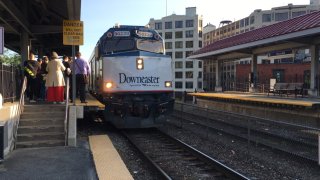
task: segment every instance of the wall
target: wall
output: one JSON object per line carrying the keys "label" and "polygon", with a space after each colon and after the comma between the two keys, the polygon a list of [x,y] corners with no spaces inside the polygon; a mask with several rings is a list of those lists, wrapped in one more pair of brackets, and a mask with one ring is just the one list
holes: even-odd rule
{"label": "wall", "polygon": [[18,111],[18,103],[5,103],[1,109],[0,110],[0,125],[3,125],[4,127],[4,153],[5,157],[10,151],[10,146],[12,145],[13,141],[13,132],[14,124],[19,118],[20,114]]}
{"label": "wall", "polygon": [[[303,79],[304,71],[309,70],[310,70],[310,64],[308,63],[304,63],[302,64],[258,64],[257,67],[257,71],[260,79],[259,83],[269,83],[269,79],[273,77],[273,70],[279,69],[283,69],[284,71],[284,82],[303,82]],[[236,67],[236,74],[237,80],[248,80],[249,74],[251,70],[251,65],[249,64],[237,64]]]}

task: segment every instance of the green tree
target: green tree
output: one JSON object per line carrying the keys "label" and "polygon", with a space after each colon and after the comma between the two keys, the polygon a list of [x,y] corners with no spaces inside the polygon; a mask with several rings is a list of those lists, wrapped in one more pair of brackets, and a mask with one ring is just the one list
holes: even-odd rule
{"label": "green tree", "polygon": [[6,48],[4,48],[4,52],[3,55],[0,55],[0,62],[4,64],[16,66],[20,64],[21,62],[21,56],[18,54]]}

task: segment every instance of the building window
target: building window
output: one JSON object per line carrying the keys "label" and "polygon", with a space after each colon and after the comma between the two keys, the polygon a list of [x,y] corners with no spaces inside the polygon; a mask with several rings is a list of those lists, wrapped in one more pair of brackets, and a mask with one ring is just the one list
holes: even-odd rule
{"label": "building window", "polygon": [[189,30],[185,32],[186,38],[192,38],[193,36],[193,30]]}
{"label": "building window", "polygon": [[239,29],[240,23],[238,20],[236,23],[236,29]]}
{"label": "building window", "polygon": [[270,64],[270,60],[268,59],[262,59],[261,65],[262,64]]}
{"label": "building window", "polygon": [[293,58],[291,57],[287,58],[283,58],[281,59],[281,63],[285,63],[283,64],[289,63],[293,63]]}
{"label": "building window", "polygon": [[175,44],[175,48],[183,48],[183,42],[181,41],[176,41]]}
{"label": "building window", "polygon": [[194,51],[186,51],[186,57],[189,57],[193,52]]}
{"label": "building window", "polygon": [[165,22],[165,29],[172,29],[172,22]]}
{"label": "building window", "polygon": [[176,59],[183,58],[183,52],[179,51],[177,52],[175,52],[175,57]]}
{"label": "building window", "polygon": [[193,89],[193,82],[186,82],[185,85],[186,85],[186,89]]}
{"label": "building window", "polygon": [[193,68],[193,61],[186,61],[186,68]]}
{"label": "building window", "polygon": [[202,78],[202,72],[198,72],[198,78]]}
{"label": "building window", "polygon": [[262,22],[271,22],[271,14],[263,14],[262,17]]}
{"label": "building window", "polygon": [[166,55],[170,56],[172,59],[172,52],[166,52]]}
{"label": "building window", "polygon": [[240,21],[240,27],[244,27],[245,25],[245,20],[243,19],[241,20]]}
{"label": "building window", "polygon": [[198,68],[202,68],[202,61],[198,61]]}
{"label": "building window", "polygon": [[182,31],[178,31],[176,32],[175,33],[175,37],[176,39],[183,38],[183,32]]}
{"label": "building window", "polygon": [[183,62],[181,61],[176,61],[175,64],[175,69],[179,69],[183,68]]}
{"label": "building window", "polygon": [[202,41],[199,41],[199,48],[203,47],[202,46]]}
{"label": "building window", "polygon": [[186,27],[194,27],[194,20],[186,20]]}
{"label": "building window", "polygon": [[155,29],[157,30],[161,30],[162,28],[162,22],[158,22],[160,23],[155,23]]}
{"label": "building window", "polygon": [[175,21],[175,28],[183,28],[183,21]]}
{"label": "building window", "polygon": [[182,89],[182,82],[177,81],[179,82],[175,82],[175,88],[178,89]]}
{"label": "building window", "polygon": [[252,16],[250,18],[250,25],[254,24],[255,20],[255,18],[256,17]]}
{"label": "building window", "polygon": [[172,42],[165,42],[165,48],[168,49],[172,49]]}
{"label": "building window", "polygon": [[199,21],[199,27],[202,27],[203,22],[202,24],[202,22],[204,21],[200,20]]}
{"label": "building window", "polygon": [[306,87],[306,88],[310,88],[310,77],[311,73],[310,70],[305,70],[303,76],[304,81],[303,81]]}
{"label": "building window", "polygon": [[187,41],[185,42],[186,44],[186,48],[193,48],[193,41]]}
{"label": "building window", "polygon": [[302,15],[306,14],[306,12],[304,11],[299,11],[297,12],[292,12],[292,18]]}
{"label": "building window", "polygon": [[249,17],[245,18],[245,26],[248,26],[249,24]]}
{"label": "building window", "polygon": [[275,13],[275,21],[283,21],[288,19],[288,12],[283,12],[285,13]]}
{"label": "building window", "polygon": [[202,38],[202,31],[199,31],[199,37]]}
{"label": "building window", "polygon": [[172,32],[165,32],[165,39],[172,39]]}
{"label": "building window", "polygon": [[182,79],[183,77],[183,73],[181,72],[175,72],[175,78],[178,79]]}
{"label": "building window", "polygon": [[285,72],[283,69],[273,69],[273,78],[276,78],[276,82],[284,82]]}
{"label": "building window", "polygon": [[202,89],[202,82],[198,82],[198,89]]}
{"label": "building window", "polygon": [[185,71],[185,76],[188,80],[188,78],[193,78],[193,71],[188,71],[186,73]]}

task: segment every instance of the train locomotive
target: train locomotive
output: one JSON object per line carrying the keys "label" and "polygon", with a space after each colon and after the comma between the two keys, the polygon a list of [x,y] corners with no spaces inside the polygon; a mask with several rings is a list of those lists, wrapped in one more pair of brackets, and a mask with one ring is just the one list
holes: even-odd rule
{"label": "train locomotive", "polygon": [[161,125],[165,120],[166,116],[172,112],[174,104],[172,81],[173,80],[172,69],[172,60],[170,56],[165,55],[164,39],[154,30],[143,26],[115,26],[107,31],[99,40],[90,58],[91,73],[91,77],[89,85],[89,90],[105,104],[104,119],[112,123],[118,128],[142,128],[155,127]]}

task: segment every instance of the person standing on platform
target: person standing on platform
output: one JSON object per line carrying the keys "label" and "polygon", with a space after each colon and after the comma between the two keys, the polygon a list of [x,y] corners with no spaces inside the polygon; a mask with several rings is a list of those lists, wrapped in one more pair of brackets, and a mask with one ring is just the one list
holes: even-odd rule
{"label": "person standing on platform", "polygon": [[46,68],[49,61],[48,57],[46,56],[44,56],[42,60],[40,73],[42,78],[42,81],[40,85],[40,99],[44,101],[46,100],[46,87],[45,85],[47,74]]}
{"label": "person standing on platform", "polygon": [[42,77],[40,73],[41,71],[42,62],[42,58],[38,58],[37,62],[39,63],[39,67],[37,71],[36,78],[37,83],[36,84],[36,96],[38,99],[36,100],[41,101],[40,96],[40,89],[42,81]]}
{"label": "person standing on platform", "polygon": [[58,102],[62,104],[64,103],[64,89],[65,83],[63,75],[63,71],[66,69],[62,62],[59,58],[58,54],[56,52],[52,52],[50,57],[51,59],[48,64],[46,69],[48,73],[47,76],[46,82],[47,92],[47,101],[49,102],[53,102],[55,105],[57,101]]}
{"label": "person standing on platform", "polygon": [[[65,68],[64,75],[64,79],[66,83],[67,83],[66,78],[68,77],[69,79],[69,99],[72,100],[72,96],[71,92],[72,94],[71,86],[72,82],[72,78],[70,66],[69,57],[65,55],[63,57],[63,62],[62,62],[66,69]],[[65,97],[66,99],[67,91],[67,84],[66,85],[65,90],[64,95],[65,93]]]}
{"label": "person standing on platform", "polygon": [[79,52],[76,53],[76,58],[73,63],[75,63],[75,72],[74,72],[76,75],[76,92],[79,92],[80,99],[81,103],[87,103],[86,99],[85,88],[89,78],[90,72],[90,67],[87,61],[82,58],[81,57],[81,53]]}
{"label": "person standing on platform", "polygon": [[33,52],[30,52],[29,55],[29,60],[25,61],[24,63],[24,67],[25,75],[27,78],[27,95],[29,98],[29,102],[36,102],[37,89],[37,81],[36,77],[38,70],[40,67],[39,63],[36,61],[35,56]]}

